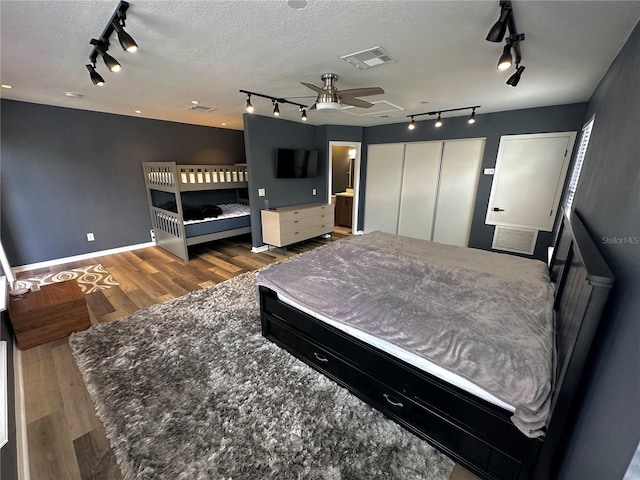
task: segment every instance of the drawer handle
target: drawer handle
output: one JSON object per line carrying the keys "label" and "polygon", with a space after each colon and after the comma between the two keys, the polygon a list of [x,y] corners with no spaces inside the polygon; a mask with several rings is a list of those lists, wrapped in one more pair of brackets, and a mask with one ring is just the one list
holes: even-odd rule
{"label": "drawer handle", "polygon": [[316,352],[314,352],[314,354],[315,358],[321,362],[323,362],[325,363],[329,361],[325,356],[321,355]]}
{"label": "drawer handle", "polygon": [[394,401],[392,397],[385,393],[383,395],[386,401],[392,405],[398,407],[403,407],[403,403],[402,403],[398,401]]}

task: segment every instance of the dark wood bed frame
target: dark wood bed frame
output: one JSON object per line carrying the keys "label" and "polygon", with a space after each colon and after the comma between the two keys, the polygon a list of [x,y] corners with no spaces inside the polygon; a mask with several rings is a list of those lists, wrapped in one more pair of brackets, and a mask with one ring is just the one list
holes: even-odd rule
{"label": "dark wood bed frame", "polygon": [[556,384],[552,399],[552,412],[543,438],[528,438],[510,422],[510,413],[459,389],[278,300],[276,293],[265,287],[259,287],[262,329],[263,335],[349,390],[357,396],[482,478],[494,480],[548,479],[562,443],[568,416],[573,406],[582,371],[609,292],[613,284],[613,276],[578,215],[573,213],[570,220],[565,216],[559,230],[550,269],[551,278],[555,285],[557,356]]}

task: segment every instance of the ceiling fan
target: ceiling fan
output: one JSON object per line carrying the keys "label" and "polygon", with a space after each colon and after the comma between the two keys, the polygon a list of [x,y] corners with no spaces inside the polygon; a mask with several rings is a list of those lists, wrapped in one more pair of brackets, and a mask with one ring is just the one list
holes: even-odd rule
{"label": "ceiling fan", "polygon": [[338,91],[334,83],[338,80],[338,75],[333,73],[325,73],[320,78],[325,82],[321,88],[313,84],[300,82],[305,86],[316,92],[318,95],[315,103],[310,109],[325,110],[333,110],[340,109],[342,105],[348,105],[363,108],[369,108],[374,105],[367,101],[355,97],[376,95],[385,93],[381,87],[368,87],[351,89]]}

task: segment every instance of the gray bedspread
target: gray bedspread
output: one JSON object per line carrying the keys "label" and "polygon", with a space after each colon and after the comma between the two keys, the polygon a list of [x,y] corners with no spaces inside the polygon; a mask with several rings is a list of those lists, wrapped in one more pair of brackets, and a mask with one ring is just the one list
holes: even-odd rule
{"label": "gray bedspread", "polygon": [[434,363],[472,382],[515,408],[512,421],[526,436],[539,437],[548,417],[554,367],[553,291],[545,263],[509,255],[440,244],[377,232],[361,236],[355,236],[267,268],[257,273],[257,284],[267,287],[312,311],[384,340]]}

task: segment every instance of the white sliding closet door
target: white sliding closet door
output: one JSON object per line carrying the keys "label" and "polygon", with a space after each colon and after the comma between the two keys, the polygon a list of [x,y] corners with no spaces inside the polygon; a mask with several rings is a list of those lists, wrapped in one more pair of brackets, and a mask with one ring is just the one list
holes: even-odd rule
{"label": "white sliding closet door", "polygon": [[427,240],[431,239],[436,202],[442,151],[442,142],[419,142],[406,144],[398,225],[397,234]]}
{"label": "white sliding closet door", "polygon": [[389,233],[397,233],[398,217],[401,192],[405,144],[397,144],[370,145],[367,150],[367,164],[364,218],[364,229],[365,233],[378,230]]}
{"label": "white sliding closet door", "polygon": [[470,139],[472,140],[446,141],[444,145],[438,190],[435,224],[434,224],[432,240],[436,242],[467,247],[468,243],[478,183],[485,143],[485,139]]}

